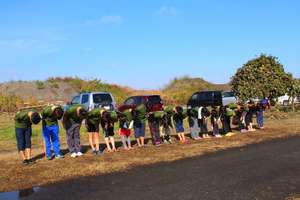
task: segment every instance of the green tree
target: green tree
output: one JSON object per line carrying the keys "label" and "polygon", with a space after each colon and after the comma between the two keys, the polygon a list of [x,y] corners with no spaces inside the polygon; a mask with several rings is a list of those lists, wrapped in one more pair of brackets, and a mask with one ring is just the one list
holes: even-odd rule
{"label": "green tree", "polygon": [[239,98],[243,100],[246,100],[250,98],[257,98],[255,97],[263,98],[269,96],[276,97],[284,95],[287,91],[287,83],[290,77],[284,70],[283,66],[276,57],[263,54],[249,61],[237,70],[236,74],[232,77],[231,81],[232,89]]}
{"label": "green tree", "polygon": [[295,108],[295,103],[294,101],[297,96],[300,96],[300,79],[297,79],[293,78],[292,74],[288,74],[287,85],[287,93],[290,98],[289,101],[291,101],[292,109],[294,112]]}

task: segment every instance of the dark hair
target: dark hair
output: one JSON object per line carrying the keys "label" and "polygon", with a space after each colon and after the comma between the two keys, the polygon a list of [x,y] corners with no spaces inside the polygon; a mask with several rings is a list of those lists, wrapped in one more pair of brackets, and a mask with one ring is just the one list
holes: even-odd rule
{"label": "dark hair", "polygon": [[64,113],[64,109],[63,111],[62,107],[58,106],[60,107],[56,107],[54,111],[55,116],[58,120],[62,119]]}
{"label": "dark hair", "polygon": [[181,106],[176,106],[176,108],[175,108],[178,114],[182,114],[184,110],[183,109]]}
{"label": "dark hair", "polygon": [[40,114],[37,112],[32,112],[31,116],[30,119],[31,117],[31,122],[34,124],[38,124],[41,120]]}
{"label": "dark hair", "polygon": [[81,108],[79,111],[79,117],[82,119],[86,118],[88,114],[88,113],[85,109]]}

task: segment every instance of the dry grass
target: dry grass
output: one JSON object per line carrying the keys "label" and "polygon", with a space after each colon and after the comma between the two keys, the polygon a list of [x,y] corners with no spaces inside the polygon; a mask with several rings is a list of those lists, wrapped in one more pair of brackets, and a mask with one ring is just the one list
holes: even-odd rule
{"label": "dry grass", "polygon": [[[16,152],[11,149],[14,149],[13,145],[6,144],[4,148],[10,148],[11,150],[0,154],[1,165],[0,168],[0,191],[7,191],[27,188],[33,186],[38,186],[63,180],[70,179],[82,176],[88,176],[114,172],[119,171],[125,171],[136,166],[161,162],[168,162],[176,160],[205,154],[225,149],[237,147],[241,147],[246,145],[279,138],[286,138],[292,136],[300,136],[300,131],[299,116],[294,116],[291,118],[276,120],[267,120],[266,130],[245,134],[240,134],[230,137],[217,138],[198,141],[191,141],[187,144],[181,144],[177,143],[170,145],[164,145],[157,147],[150,145],[145,148],[141,149],[136,148],[131,151],[125,151],[121,150],[116,153],[106,153],[99,157],[93,157],[89,150],[83,157],[72,159],[67,155],[65,159],[59,160],[47,161],[43,159],[37,160],[36,165],[24,166],[21,165]],[[34,149],[33,155],[38,155],[41,151],[41,146]],[[66,145],[64,139],[62,142],[63,149]],[[83,144],[87,144],[86,137],[84,137]],[[1,150],[4,146],[0,146]]]}

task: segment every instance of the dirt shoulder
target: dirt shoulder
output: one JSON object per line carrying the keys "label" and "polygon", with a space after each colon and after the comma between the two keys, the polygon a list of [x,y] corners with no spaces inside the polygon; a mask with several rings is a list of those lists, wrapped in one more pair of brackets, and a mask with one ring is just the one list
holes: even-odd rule
{"label": "dirt shoulder", "polygon": [[[106,153],[99,157],[95,157],[88,151],[83,157],[72,159],[67,155],[64,160],[59,160],[47,161],[42,158],[38,160],[36,164],[29,166],[21,166],[16,153],[10,152],[0,154],[1,165],[0,168],[0,191],[8,191],[22,189],[34,186],[38,186],[81,177],[98,175],[120,171],[124,171],[142,165],[151,164],[163,161],[167,162],[185,158],[197,156],[230,148],[239,147],[247,145],[280,138],[285,138],[293,136],[300,136],[300,125],[298,116],[296,117],[279,120],[268,120],[266,123],[266,129],[252,133],[242,134],[238,134],[231,137],[216,138],[197,141],[191,141],[187,144],[183,144],[175,143],[171,145],[163,145],[157,148],[149,144],[146,148],[140,149],[136,148],[131,151],[121,151],[114,153]],[[35,148],[33,154],[37,155],[41,152],[41,148]]]}

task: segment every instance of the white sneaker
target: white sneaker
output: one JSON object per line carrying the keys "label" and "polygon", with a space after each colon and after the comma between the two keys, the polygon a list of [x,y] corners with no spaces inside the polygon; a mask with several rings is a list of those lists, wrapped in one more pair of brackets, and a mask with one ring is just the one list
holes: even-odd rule
{"label": "white sneaker", "polygon": [[83,154],[81,152],[77,152],[77,156],[82,156]]}
{"label": "white sneaker", "polygon": [[71,156],[72,158],[76,158],[77,156],[77,154],[76,153],[72,153]]}

